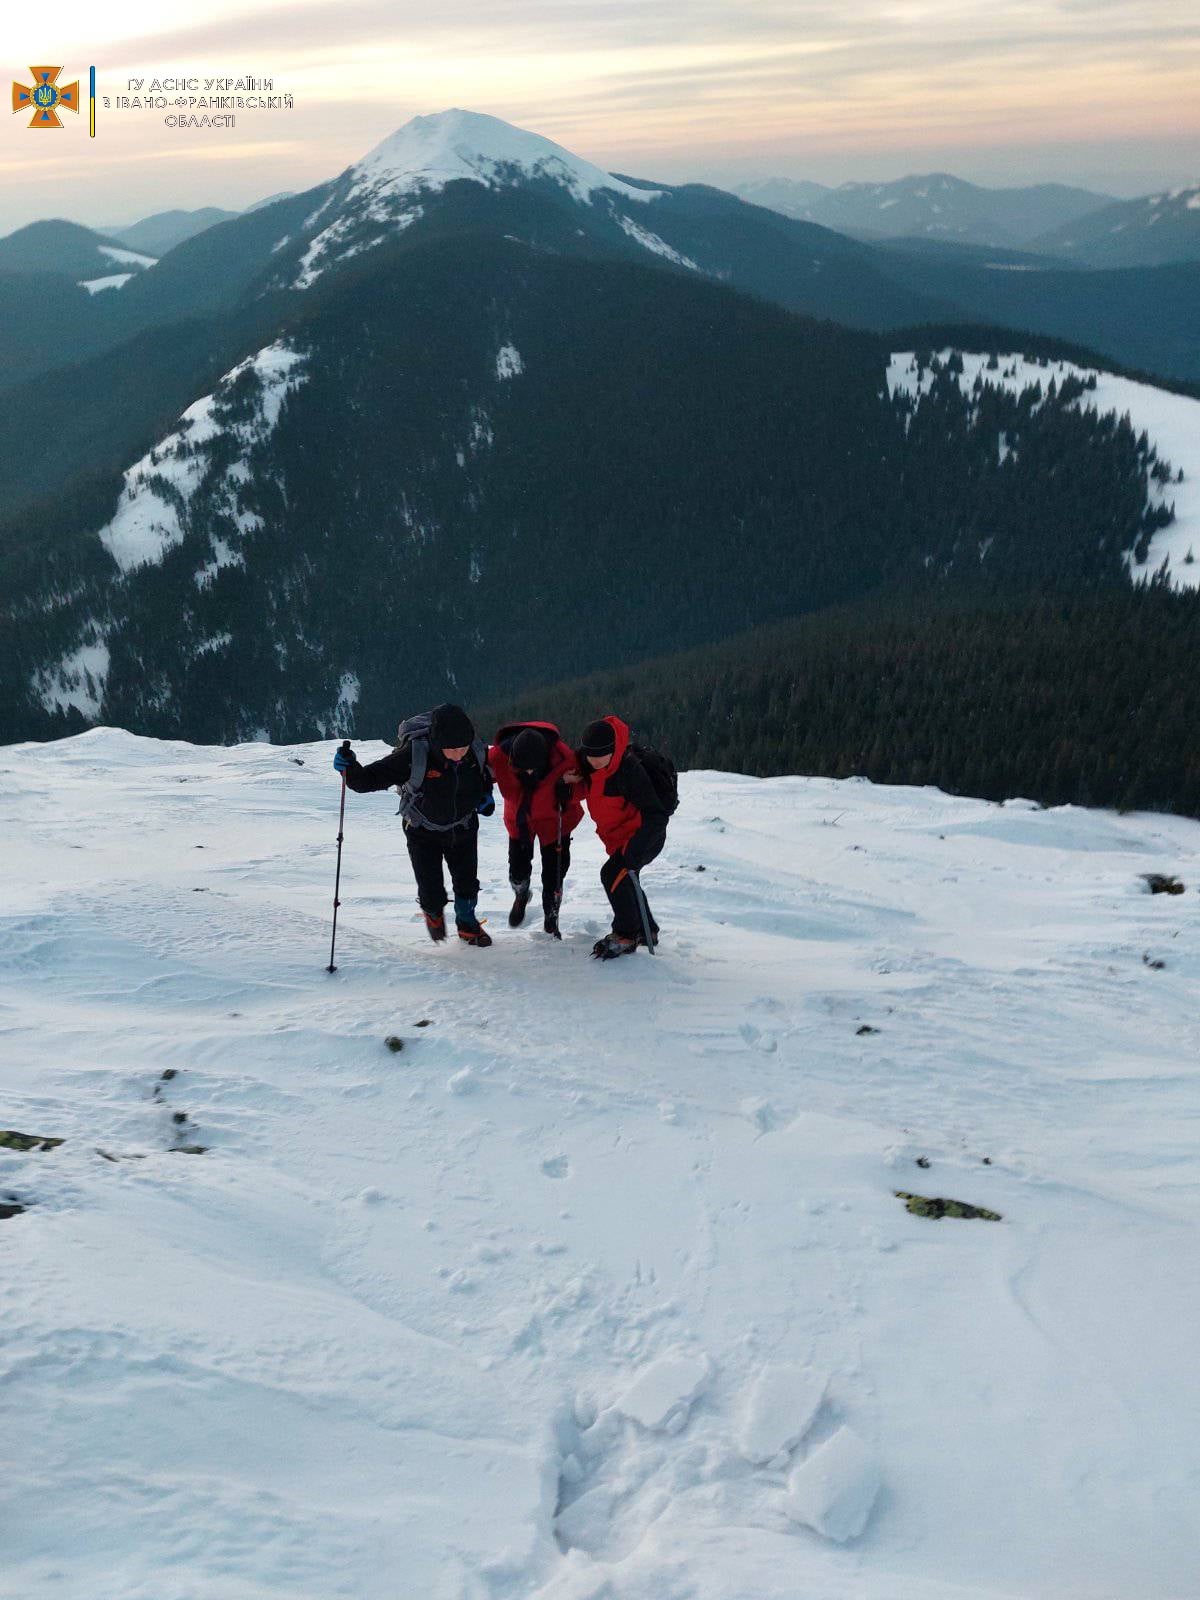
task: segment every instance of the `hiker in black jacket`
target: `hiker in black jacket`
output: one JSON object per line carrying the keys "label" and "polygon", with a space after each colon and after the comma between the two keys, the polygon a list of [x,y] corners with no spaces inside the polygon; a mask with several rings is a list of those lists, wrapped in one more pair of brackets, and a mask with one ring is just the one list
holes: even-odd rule
{"label": "hiker in black jacket", "polygon": [[424,717],[411,718],[401,727],[401,741],[394,753],[363,767],[351,751],[339,749],[333,763],[350,789],[362,794],[399,786],[406,842],[416,880],[419,901],[431,939],[441,942],[446,936],[444,909],[448,900],[443,873],[443,862],[449,872],[454,895],[455,922],[459,938],[469,945],[488,946],[492,941],[477,918],[478,881],[478,815],[491,815],[495,808],[486,749],[464,709],[444,703]]}

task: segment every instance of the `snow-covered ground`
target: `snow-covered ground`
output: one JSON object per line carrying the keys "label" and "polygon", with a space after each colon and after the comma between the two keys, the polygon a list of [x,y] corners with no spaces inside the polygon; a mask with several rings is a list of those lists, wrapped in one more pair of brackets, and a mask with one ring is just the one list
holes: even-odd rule
{"label": "snow-covered ground", "polygon": [[[1065,378],[1096,379],[1095,388],[1086,392],[1074,405],[1105,415],[1128,416],[1136,433],[1144,430],[1162,460],[1176,473],[1183,470],[1184,481],[1151,485],[1151,502],[1175,507],[1175,520],[1152,537],[1144,567],[1130,566],[1132,575],[1149,580],[1167,563],[1170,582],[1177,589],[1200,588],[1200,400],[1110,373],[1059,360],[1033,361],[1020,354],[999,355],[997,369],[988,370],[986,354],[961,352],[960,388],[969,396],[977,379],[1018,395],[1039,382],[1044,391],[1053,377],[1060,386]],[[914,351],[891,354],[887,378],[889,392],[923,396],[933,384],[929,368],[919,378]],[[953,352],[948,348],[937,353],[943,365]],[[1002,460],[1006,446],[1000,442]]]}
{"label": "snow-covered ground", "polygon": [[[661,953],[598,966],[587,954],[603,924],[596,842],[584,826],[567,894],[562,944],[506,926],[502,829],[484,824],[483,877],[495,948],[433,947],[420,929],[391,796],[349,797],[337,974],[326,974],[338,793],[329,746],[203,749],[100,729],[61,743],[0,750],[6,887],[0,909],[2,1126],[66,1142],[53,1150],[0,1150],[0,1201],[29,1208],[0,1222],[0,1355],[10,1460],[0,1488],[0,1595],[16,1600],[697,1600],[1193,1600],[1200,1576],[1200,1274],[1199,826],[1181,819],[991,804],[863,783],[688,774],[666,854],[645,875],[665,935]],[[910,1215],[894,1190],[965,1201],[1003,1214],[1000,1222]],[[1185,895],[1149,895],[1140,873],[1180,876]]]}

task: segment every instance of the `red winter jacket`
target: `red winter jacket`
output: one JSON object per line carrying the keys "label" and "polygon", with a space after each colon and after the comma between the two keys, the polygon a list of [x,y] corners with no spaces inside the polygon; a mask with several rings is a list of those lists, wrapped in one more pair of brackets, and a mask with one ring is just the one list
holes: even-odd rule
{"label": "red winter jacket", "polygon": [[[531,792],[525,819],[528,831],[542,845],[555,844],[558,834],[558,815],[555,788],[565,773],[576,768],[576,755],[562,739],[554,723],[534,721],[505,725],[498,732],[488,754],[488,763],[504,801],[503,820],[510,837],[516,839],[522,836],[519,814],[529,793],[512,767],[508,752],[513,737],[525,728],[531,728],[548,735],[550,747],[550,764],[546,775]],[[569,835],[583,818],[583,804],[573,788],[562,818],[563,836]]]}
{"label": "red winter jacket", "polygon": [[610,856],[624,850],[646,822],[660,820],[665,827],[666,813],[642,765],[629,749],[630,729],[624,721],[613,714],[602,719],[613,727],[616,741],[613,755],[608,765],[600,769],[584,768],[587,777],[586,802],[604,847]]}

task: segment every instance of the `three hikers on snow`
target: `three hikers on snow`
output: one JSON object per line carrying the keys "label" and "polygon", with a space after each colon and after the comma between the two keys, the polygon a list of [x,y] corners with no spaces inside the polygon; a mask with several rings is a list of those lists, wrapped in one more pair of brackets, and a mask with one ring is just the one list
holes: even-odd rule
{"label": "three hikers on snow", "polygon": [[[530,898],[535,841],[541,847],[542,897],[546,931],[556,934],[563,882],[570,862],[570,836],[583,812],[573,791],[579,786],[608,856],[600,877],[613,910],[613,931],[595,945],[593,954],[606,959],[633,951],[643,939],[642,908],[653,941],[659,931],[633,875],[659,855],[665,842],[667,821],[674,808],[673,777],[662,793],[630,745],[630,729],[614,715],[588,725],[578,753],[571,752],[552,722],[509,723],[486,753],[467,714],[459,706],[443,705],[402,725],[400,746],[390,755],[364,767],[350,751],[338,750],[333,763],[354,792],[367,793],[399,785],[406,840],[417,883],[419,901],[432,939],[445,938],[443,861],[451,873],[458,937],[481,946],[492,942],[477,918],[478,815],[494,811],[493,778],[504,799],[504,818],[509,837],[509,872],[515,897],[509,925],[519,926]],[[662,758],[639,752],[666,767]]]}

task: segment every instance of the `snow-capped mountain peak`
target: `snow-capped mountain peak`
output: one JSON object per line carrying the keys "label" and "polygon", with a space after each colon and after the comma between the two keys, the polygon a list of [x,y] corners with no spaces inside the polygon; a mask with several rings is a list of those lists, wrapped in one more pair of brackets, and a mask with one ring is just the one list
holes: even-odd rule
{"label": "snow-capped mountain peak", "polygon": [[465,181],[498,191],[540,181],[558,185],[575,204],[613,215],[625,233],[658,254],[693,266],[652,234],[616,214],[634,201],[643,209],[663,192],[626,183],[545,137],[481,113],[455,109],[411,119],[345,171],[303,223],[298,239],[286,235],[277,248],[293,245],[277,285],[305,289],[330,268],[392,238],[421,220],[449,184]]}
{"label": "snow-capped mountain peak", "polygon": [[369,190],[380,196],[440,190],[448,183],[460,179],[497,187],[519,175],[528,178],[546,177],[563,184],[579,201],[590,201],[596,190],[607,189],[643,203],[657,197],[657,191],[634,188],[541,135],[516,127],[490,115],[455,108],[437,114],[414,117],[373,149],[353,168],[355,193]]}

